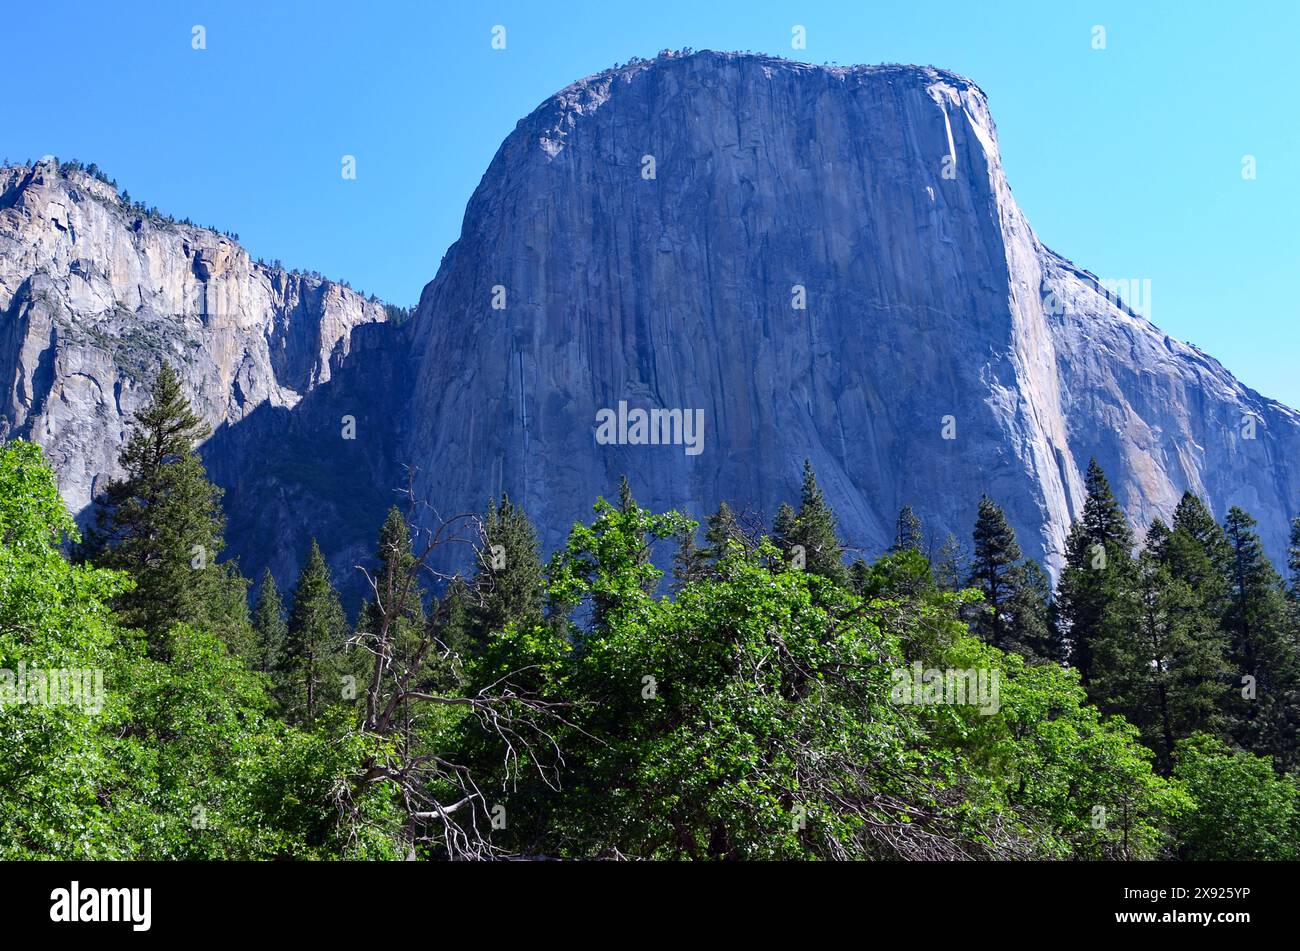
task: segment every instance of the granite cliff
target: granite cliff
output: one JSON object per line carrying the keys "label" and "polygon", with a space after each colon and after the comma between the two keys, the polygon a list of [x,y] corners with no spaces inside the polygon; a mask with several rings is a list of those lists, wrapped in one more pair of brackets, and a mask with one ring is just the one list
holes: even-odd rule
{"label": "granite cliff", "polygon": [[[802,459],[811,457],[850,546],[870,556],[888,545],[898,507],[913,504],[932,532],[968,538],[981,492],[1002,502],[1028,553],[1059,566],[1067,527],[1083,503],[1082,474],[1095,455],[1137,525],[1169,512],[1185,488],[1205,496],[1218,515],[1237,503],[1254,514],[1275,559],[1300,502],[1300,414],[1245,387],[1212,358],[1160,332],[1085,271],[1043,246],[1011,197],[986,96],[972,81],[938,69],[906,66],[816,67],[763,56],[706,52],[634,62],[575,83],[542,103],[503,143],[467,207],[463,229],[407,325],[383,324],[383,307],[340,286],[253,264],[236,242],[200,229],[141,221],[93,181],[41,167],[0,172],[0,434],[30,435],[47,446],[72,507],[84,507],[96,479],[111,472],[148,353],[181,360],[194,395],[216,430],[204,451],[214,477],[226,487],[232,549],[250,572],[270,563],[284,581],[314,533],[342,575],[370,543],[380,516],[411,466],[416,493],[445,514],[477,510],[500,490],[524,503],[551,548],[627,472],[642,503],[705,515],[722,500],[765,516],[796,495]],[[639,444],[622,419],[637,410],[677,411],[704,424],[697,453],[668,428],[659,444]],[[602,438],[597,420],[623,405],[616,439]],[[356,439],[341,438],[343,416],[354,418]]]}
{"label": "granite cliff", "polygon": [[[801,460],[810,456],[851,546],[875,553],[889,543],[898,507],[912,503],[932,531],[968,537],[982,491],[1003,503],[1030,553],[1059,566],[1068,524],[1080,510],[1088,458],[1098,458],[1135,523],[1168,513],[1187,487],[1207,497],[1218,514],[1239,503],[1259,518],[1274,556],[1300,500],[1300,414],[1243,387],[1217,362],[1138,317],[1097,279],[1043,246],[1011,197],[986,96],[973,82],[942,70],[901,66],[824,68],[758,56],[706,52],[631,64],[576,83],[544,102],[502,145],[467,209],[463,232],[424,294],[412,328],[419,367],[405,458],[424,467],[423,493],[456,509],[503,488],[523,500],[551,543],[626,471],[643,503],[707,513],[722,499],[767,515],[796,494]],[[601,445],[595,438],[596,414],[624,400],[631,407],[704,409],[705,451],[691,456],[675,446]]]}
{"label": "granite cliff", "polygon": [[[74,164],[47,160],[0,171],[0,438],[24,437],[41,443],[57,471],[66,503],[84,519],[97,485],[118,473],[117,456],[160,360],[166,359],[179,370],[195,405],[218,436],[261,407],[291,409],[308,393],[331,380],[332,366],[348,354],[355,329],[386,320],[385,306],[341,284],[256,262],[232,237],[167,218],[128,201],[109,183]],[[224,440],[226,469],[243,465],[241,440]]]}

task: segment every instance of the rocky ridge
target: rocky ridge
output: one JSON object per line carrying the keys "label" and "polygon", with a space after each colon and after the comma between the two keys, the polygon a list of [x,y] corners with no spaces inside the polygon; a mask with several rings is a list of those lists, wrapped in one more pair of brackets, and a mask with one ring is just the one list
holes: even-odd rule
{"label": "rocky ridge", "polygon": [[309,392],[331,379],[332,362],[347,354],[355,327],[385,320],[384,305],[337,283],[255,262],[235,240],[210,230],[172,221],[125,202],[114,187],[79,168],[48,160],[0,170],[0,438],[27,437],[42,444],[59,474],[62,494],[74,512],[84,512],[101,480],[118,474],[116,460],[133,414],[147,396],[147,384],[162,358],[178,368],[197,408],[215,431],[238,423],[261,405],[292,408]]}
{"label": "rocky ridge", "polygon": [[[467,207],[463,228],[407,325],[383,324],[384,307],[340,286],[252,263],[237,243],[207,230],[143,221],[92,180],[42,166],[0,172],[0,434],[30,435],[47,446],[74,509],[112,467],[150,355],[176,359],[215,434],[203,451],[215,479],[226,488],[232,550],[250,572],[270,563],[285,582],[315,533],[341,576],[361,557],[409,468],[416,494],[445,515],[477,510],[502,490],[524,503],[551,548],[627,472],[642,503],[707,515],[721,500],[766,517],[796,495],[801,461],[810,456],[851,548],[869,557],[888,545],[898,507],[911,503],[936,537],[968,538],[981,492],[1003,503],[1027,553],[1059,568],[1067,528],[1083,504],[1082,473],[1095,456],[1138,527],[1169,513],[1185,488],[1203,495],[1219,515],[1235,503],[1255,514],[1272,557],[1283,553],[1287,522],[1300,508],[1300,414],[1245,387],[1212,358],[1166,335],[1107,291],[1103,281],[1042,245],[1011,196],[986,95],[969,79],[925,66],[819,67],[763,56],[706,52],[636,62],[581,80],[546,100],[504,141]],[[619,406],[704,414],[704,449],[599,441],[597,419]],[[356,440],[340,438],[343,416],[356,420]]]}

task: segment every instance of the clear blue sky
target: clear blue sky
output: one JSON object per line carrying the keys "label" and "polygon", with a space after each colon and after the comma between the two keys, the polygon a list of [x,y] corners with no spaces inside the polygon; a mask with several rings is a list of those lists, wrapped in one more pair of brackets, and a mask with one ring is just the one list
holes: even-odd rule
{"label": "clear blue sky", "polygon": [[[662,48],[758,50],[814,62],[934,64],[970,76],[988,93],[1014,194],[1046,244],[1102,277],[1151,279],[1151,317],[1166,331],[1213,354],[1254,389],[1300,408],[1300,238],[1300,127],[1294,109],[1300,6],[1295,0],[1254,3],[855,0],[793,3],[659,0],[555,3],[230,0],[110,3],[49,1],[10,5],[4,14],[6,101],[0,125],[0,156],[18,160],[49,154],[96,162],[133,195],[169,213],[236,231],[253,255],[321,271],[396,303],[412,304],[460,229],[464,206],[503,137],[544,98],[575,79]],[[507,26],[507,50],[492,51],[489,32],[496,23]],[[1244,182],[1240,166],[1246,153],[1257,157],[1258,179]],[[807,51],[789,48],[793,24],[807,27]],[[340,177],[342,155],[357,156],[357,181]],[[191,27],[206,26],[207,50],[191,49]],[[1094,24],[1106,27],[1106,50],[1091,49]]]}

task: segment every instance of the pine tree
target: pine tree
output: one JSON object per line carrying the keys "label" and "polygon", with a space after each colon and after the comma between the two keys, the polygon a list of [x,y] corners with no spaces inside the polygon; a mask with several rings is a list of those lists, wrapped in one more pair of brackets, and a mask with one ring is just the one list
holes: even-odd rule
{"label": "pine tree", "polygon": [[232,654],[248,664],[255,663],[257,647],[248,601],[250,582],[240,571],[237,564],[232,560],[218,565],[207,581],[210,585],[210,594],[201,612],[197,612],[202,626],[217,636]]}
{"label": "pine tree", "polygon": [[805,459],[800,507],[797,515],[784,503],[779,512],[773,529],[779,544],[788,553],[798,546],[803,550],[804,570],[829,579],[840,585],[848,585],[848,570],[843,561],[843,547],[836,534],[836,519],[819,486],[810,460]]}
{"label": "pine tree", "polygon": [[1086,478],[1087,495],[1082,518],[1072,526],[1067,539],[1066,565],[1059,580],[1057,603],[1060,618],[1070,642],[1070,662],[1078,670],[1084,687],[1090,687],[1094,676],[1093,662],[1096,645],[1101,639],[1122,637],[1117,609],[1131,589],[1133,565],[1133,534],[1096,459],[1090,462]]}
{"label": "pine tree", "polygon": [[891,552],[909,551],[910,550],[921,551],[923,544],[923,533],[921,521],[910,505],[906,505],[900,511],[897,518],[895,539],[889,550]]}
{"label": "pine tree", "polygon": [[1149,526],[1143,546],[1142,551],[1159,560],[1163,565],[1167,558],[1167,548],[1172,532],[1168,525],[1161,519],[1157,517]]}
{"label": "pine tree", "polygon": [[286,645],[280,666],[279,689],[282,705],[290,720],[310,723],[336,694],[331,681],[339,668],[339,655],[347,638],[346,620],[326,562],[314,538],[307,561],[300,573],[293,594],[293,602],[287,626]]}
{"label": "pine tree", "polygon": [[1000,507],[985,495],[979,501],[977,521],[974,531],[974,553],[968,586],[977,588],[984,593],[984,605],[971,629],[983,640],[1000,649],[1005,649],[1007,630],[1006,603],[1009,599],[1013,573],[1022,556],[1013,531]]}
{"label": "pine tree", "polygon": [[437,604],[434,616],[438,624],[437,636],[447,648],[460,658],[469,658],[481,653],[483,649],[482,639],[477,632],[473,611],[474,599],[470,592],[470,587],[464,578],[457,576],[449,582],[443,595]]}
{"label": "pine tree", "polygon": [[1230,556],[1229,546],[1222,528],[1199,497],[1189,491],[1184,494],[1175,510],[1171,528],[1163,537],[1153,539],[1149,534],[1147,547],[1166,565],[1173,577],[1187,585],[1196,595],[1204,610],[1218,618],[1227,610],[1227,566]]}
{"label": "pine tree", "polygon": [[[334,674],[355,677],[357,684],[366,684],[366,700],[389,700],[385,688],[405,676],[407,688],[432,693],[448,692],[458,681],[459,663],[444,650],[420,652],[430,622],[425,611],[426,593],[420,582],[420,564],[414,552],[410,527],[399,508],[391,506],[379,531],[374,560],[375,567],[370,573],[373,594],[362,606],[352,643],[335,655]],[[394,728],[403,737],[404,748],[409,749],[415,727],[407,703],[401,703],[395,717]]]}
{"label": "pine tree", "polygon": [[416,559],[412,549],[410,528],[400,509],[393,505],[387,513],[378,537],[375,556],[376,567],[373,573],[374,590],[363,611],[369,609],[372,615],[386,614],[392,621],[411,622],[417,626],[424,622],[424,593],[416,573]]}
{"label": "pine tree", "polygon": [[620,476],[619,493],[619,508],[622,513],[628,514],[636,509],[636,503],[630,486],[630,482],[626,474]]}
{"label": "pine tree", "polygon": [[[409,526],[399,508],[391,506],[379,533],[375,555],[375,568],[371,575],[373,585],[372,596],[363,604],[358,620],[357,631],[362,643],[378,635],[384,626],[395,657],[399,657],[416,642],[425,623],[425,592],[419,582]],[[347,664],[359,676],[365,676],[368,664],[353,657]]]}
{"label": "pine tree", "polygon": [[[502,631],[511,623],[529,626],[542,619],[545,589],[539,542],[534,527],[524,511],[503,494],[499,503],[490,503],[482,526],[486,548],[482,555],[474,585],[480,601],[474,612],[474,627],[480,639]],[[628,487],[623,503],[635,505]]]}
{"label": "pine tree", "polygon": [[1172,531],[1183,531],[1195,538],[1214,559],[1220,560],[1226,557],[1226,540],[1223,530],[1201,498],[1189,490],[1184,492],[1175,510],[1172,523],[1170,527]]}
{"label": "pine tree", "polygon": [[939,590],[951,593],[960,589],[964,578],[968,576],[960,543],[955,534],[949,532],[936,557],[933,570],[934,579]]}
{"label": "pine tree", "polygon": [[1288,568],[1290,575],[1290,586],[1289,593],[1293,602],[1300,602],[1300,516],[1291,521],[1288,554]]}
{"label": "pine tree", "polygon": [[[633,495],[628,477],[623,474],[620,478],[619,491],[619,503],[618,510],[622,515],[632,517],[646,510],[641,509]],[[638,566],[644,566],[650,564],[651,558],[650,539],[643,535],[635,540],[635,558]],[[650,581],[648,576],[645,585],[647,595],[653,592],[658,583]],[[604,611],[603,607],[598,606],[598,611]],[[604,607],[609,607],[607,602]]]}
{"label": "pine tree", "polygon": [[[704,535],[705,544],[702,548],[696,544],[696,529],[683,533],[679,547],[674,557],[673,574],[675,582],[674,589],[679,591],[692,582],[716,577],[716,565],[728,552],[733,545],[738,544],[744,548],[750,548],[746,535],[728,504],[723,500],[714,514],[707,518]],[[789,518],[793,521],[793,510],[789,510]]]}
{"label": "pine tree", "polygon": [[1234,704],[1237,717],[1236,738],[1241,744],[1262,755],[1272,755],[1281,768],[1290,769],[1300,763],[1300,647],[1289,622],[1283,582],[1264,553],[1254,519],[1238,507],[1231,508],[1223,525],[1229,552],[1227,567],[1228,606],[1223,619],[1223,627],[1230,640],[1230,661],[1248,687],[1253,686],[1254,697],[1246,695]]}
{"label": "pine tree", "polygon": [[793,547],[797,543],[796,538],[798,532],[797,517],[795,510],[789,503],[782,502],[779,507],[773,523],[773,541],[782,552],[788,560],[791,555]]}
{"label": "pine tree", "polygon": [[[1198,729],[1226,735],[1229,720],[1244,713],[1238,706],[1229,663],[1231,645],[1222,623],[1228,609],[1228,569],[1230,549],[1222,528],[1200,498],[1189,491],[1180,499],[1169,528],[1157,519],[1148,532],[1146,550],[1149,557],[1156,559],[1169,575],[1164,584],[1170,590],[1163,603],[1169,616],[1166,623],[1182,640],[1174,644],[1185,654],[1173,671],[1181,679],[1174,686],[1174,724],[1153,747],[1162,757],[1161,766],[1167,766],[1169,738],[1181,739]],[[1178,729],[1178,721],[1189,725]]]}
{"label": "pine tree", "polygon": [[1267,654],[1269,644],[1279,636],[1283,612],[1281,596],[1282,583],[1263,551],[1262,543],[1254,528],[1257,523],[1247,512],[1235,506],[1229,510],[1224,526],[1229,552],[1227,571],[1228,606],[1223,625],[1231,637],[1232,660],[1244,673],[1258,677]]}
{"label": "pine tree", "polygon": [[252,636],[247,617],[246,582],[232,566],[218,565],[216,559],[224,547],[224,517],[220,509],[221,490],[207,480],[205,469],[193,446],[210,432],[183,395],[179,377],[168,363],[163,363],[153,383],[150,401],[135,417],[133,429],[118,459],[125,477],[110,482],[97,499],[96,525],[88,534],[84,553],[98,566],[126,571],[137,583],[133,591],[120,595],[114,606],[125,623],[145,631],[154,656],[165,654],[165,635],[172,625],[183,622],[205,627],[223,638],[235,653],[250,653]]}
{"label": "pine tree", "polygon": [[1030,660],[1040,662],[1063,663],[1067,656],[1066,647],[1060,635],[1052,594],[1051,581],[1046,571],[1033,559],[1024,559],[1013,572],[1008,611],[1011,620],[1010,647]]}
{"label": "pine tree", "polygon": [[1158,520],[1148,534],[1148,544],[1137,560],[1132,585],[1123,591],[1123,600],[1114,606],[1113,616],[1122,623],[1104,628],[1106,636],[1095,642],[1094,674],[1090,691],[1103,712],[1119,714],[1139,728],[1144,743],[1155,752],[1161,773],[1171,772],[1176,744],[1196,732],[1220,729],[1222,725],[1221,709],[1226,667],[1216,622],[1198,609],[1198,598],[1186,583],[1174,577],[1160,556],[1162,540],[1173,534]]}
{"label": "pine tree", "polygon": [[734,542],[745,544],[745,534],[728,504],[724,501],[719,504],[718,510],[708,519],[705,535],[707,546],[703,551],[708,558],[715,562],[726,554],[729,543]]}
{"label": "pine tree", "polygon": [[256,649],[253,660],[253,668],[270,676],[279,666],[285,644],[287,629],[283,605],[274,577],[268,568],[264,570],[260,584],[252,624],[256,639]]}
{"label": "pine tree", "polygon": [[674,592],[679,592],[692,583],[709,576],[709,565],[705,550],[699,548],[696,542],[696,525],[692,524],[689,528],[685,529],[680,537],[679,546],[673,557],[672,574]]}
{"label": "pine tree", "polygon": [[1126,517],[1115,498],[1103,471],[1094,458],[1090,462],[1085,481],[1087,495],[1082,521],[1089,538],[1096,542],[1115,547],[1124,554],[1131,558],[1134,546],[1133,534]]}
{"label": "pine tree", "polygon": [[979,503],[977,521],[974,532],[974,552],[968,585],[981,591],[985,597],[974,616],[971,628],[976,635],[999,649],[1018,652],[1032,660],[1057,660],[1059,652],[1054,641],[1048,606],[1048,585],[1044,574],[1035,563],[1024,560],[1013,530],[1000,507],[985,495]]}

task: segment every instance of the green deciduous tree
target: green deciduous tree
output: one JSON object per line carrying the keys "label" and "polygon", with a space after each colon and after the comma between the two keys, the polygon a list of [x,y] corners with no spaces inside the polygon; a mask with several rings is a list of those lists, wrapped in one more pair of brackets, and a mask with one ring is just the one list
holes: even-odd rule
{"label": "green deciduous tree", "polygon": [[[100,792],[126,780],[122,763],[117,760],[99,722],[116,717],[116,706],[97,710],[93,692],[86,703],[41,703],[41,672],[63,668],[85,671],[106,690],[105,671],[114,666],[113,651],[119,636],[105,602],[130,588],[129,578],[117,572],[67,564],[58,549],[65,537],[76,539],[76,529],[60,498],[53,474],[36,445],[19,441],[0,446],[0,744],[5,751],[0,760],[0,859],[41,857],[67,859],[131,857],[136,830],[120,830],[100,799]],[[112,697],[98,698],[106,706]]]}
{"label": "green deciduous tree", "polygon": [[[370,787],[341,815],[335,793],[357,763],[357,736],[336,728],[308,735],[269,718],[264,678],[249,671],[212,632],[178,623],[147,646],[116,624],[107,603],[132,585],[127,574],[66,562],[57,548],[62,537],[75,538],[75,529],[56,491],[54,476],[34,444],[14,443],[0,448],[0,747],[0,859],[209,859],[395,857],[395,814],[389,789]],[[20,703],[6,693],[10,674],[21,667],[29,685],[54,670],[75,671],[82,690],[74,697],[27,692]]]}
{"label": "green deciduous tree", "polygon": [[1020,655],[1003,654],[969,639],[960,639],[931,662],[961,668],[982,666],[1001,670],[999,712],[986,717],[973,707],[935,707],[935,744],[947,735],[942,729],[943,721],[959,721],[949,742],[965,754],[975,775],[994,784],[1021,825],[1034,853],[1041,857],[1124,860],[1160,857],[1168,846],[1168,824],[1188,806],[1187,796],[1152,770],[1152,754],[1138,740],[1138,730],[1119,717],[1106,717],[1089,703],[1075,671],[1053,664],[1026,665]]}
{"label": "green deciduous tree", "polygon": [[[514,668],[536,672],[530,688],[566,712],[554,736],[566,759],[558,774],[520,772],[505,806],[525,819],[505,832],[515,849],[561,855],[666,858],[937,858],[1011,856],[1151,857],[1159,852],[1164,824],[1181,803],[1177,791],[1154,773],[1133,729],[1086,706],[1076,675],[1051,665],[1032,667],[966,636],[955,612],[963,600],[922,585],[891,583],[920,552],[900,551],[865,569],[880,588],[869,603],[811,572],[788,570],[772,547],[733,546],[709,577],[686,584],[672,599],[648,594],[645,573],[658,571],[637,558],[638,541],[675,538],[683,518],[601,506],[591,526],[577,526],[549,572],[555,600],[568,607],[569,627],[512,628],[495,637],[478,676],[489,681]],[[1001,712],[910,705],[895,698],[893,673],[915,659],[929,665],[1005,670],[1013,687],[1003,690]],[[599,615],[577,609],[603,596],[612,606]],[[1093,826],[1094,806],[1111,815],[1108,825]]]}
{"label": "green deciduous tree", "polygon": [[1195,805],[1175,823],[1179,858],[1198,861],[1231,860],[1293,860],[1300,857],[1300,840],[1295,835],[1300,814],[1300,789],[1294,777],[1277,777],[1268,758],[1229,748],[1225,743],[1207,734],[1197,734],[1179,743],[1174,777],[1183,785]]}

